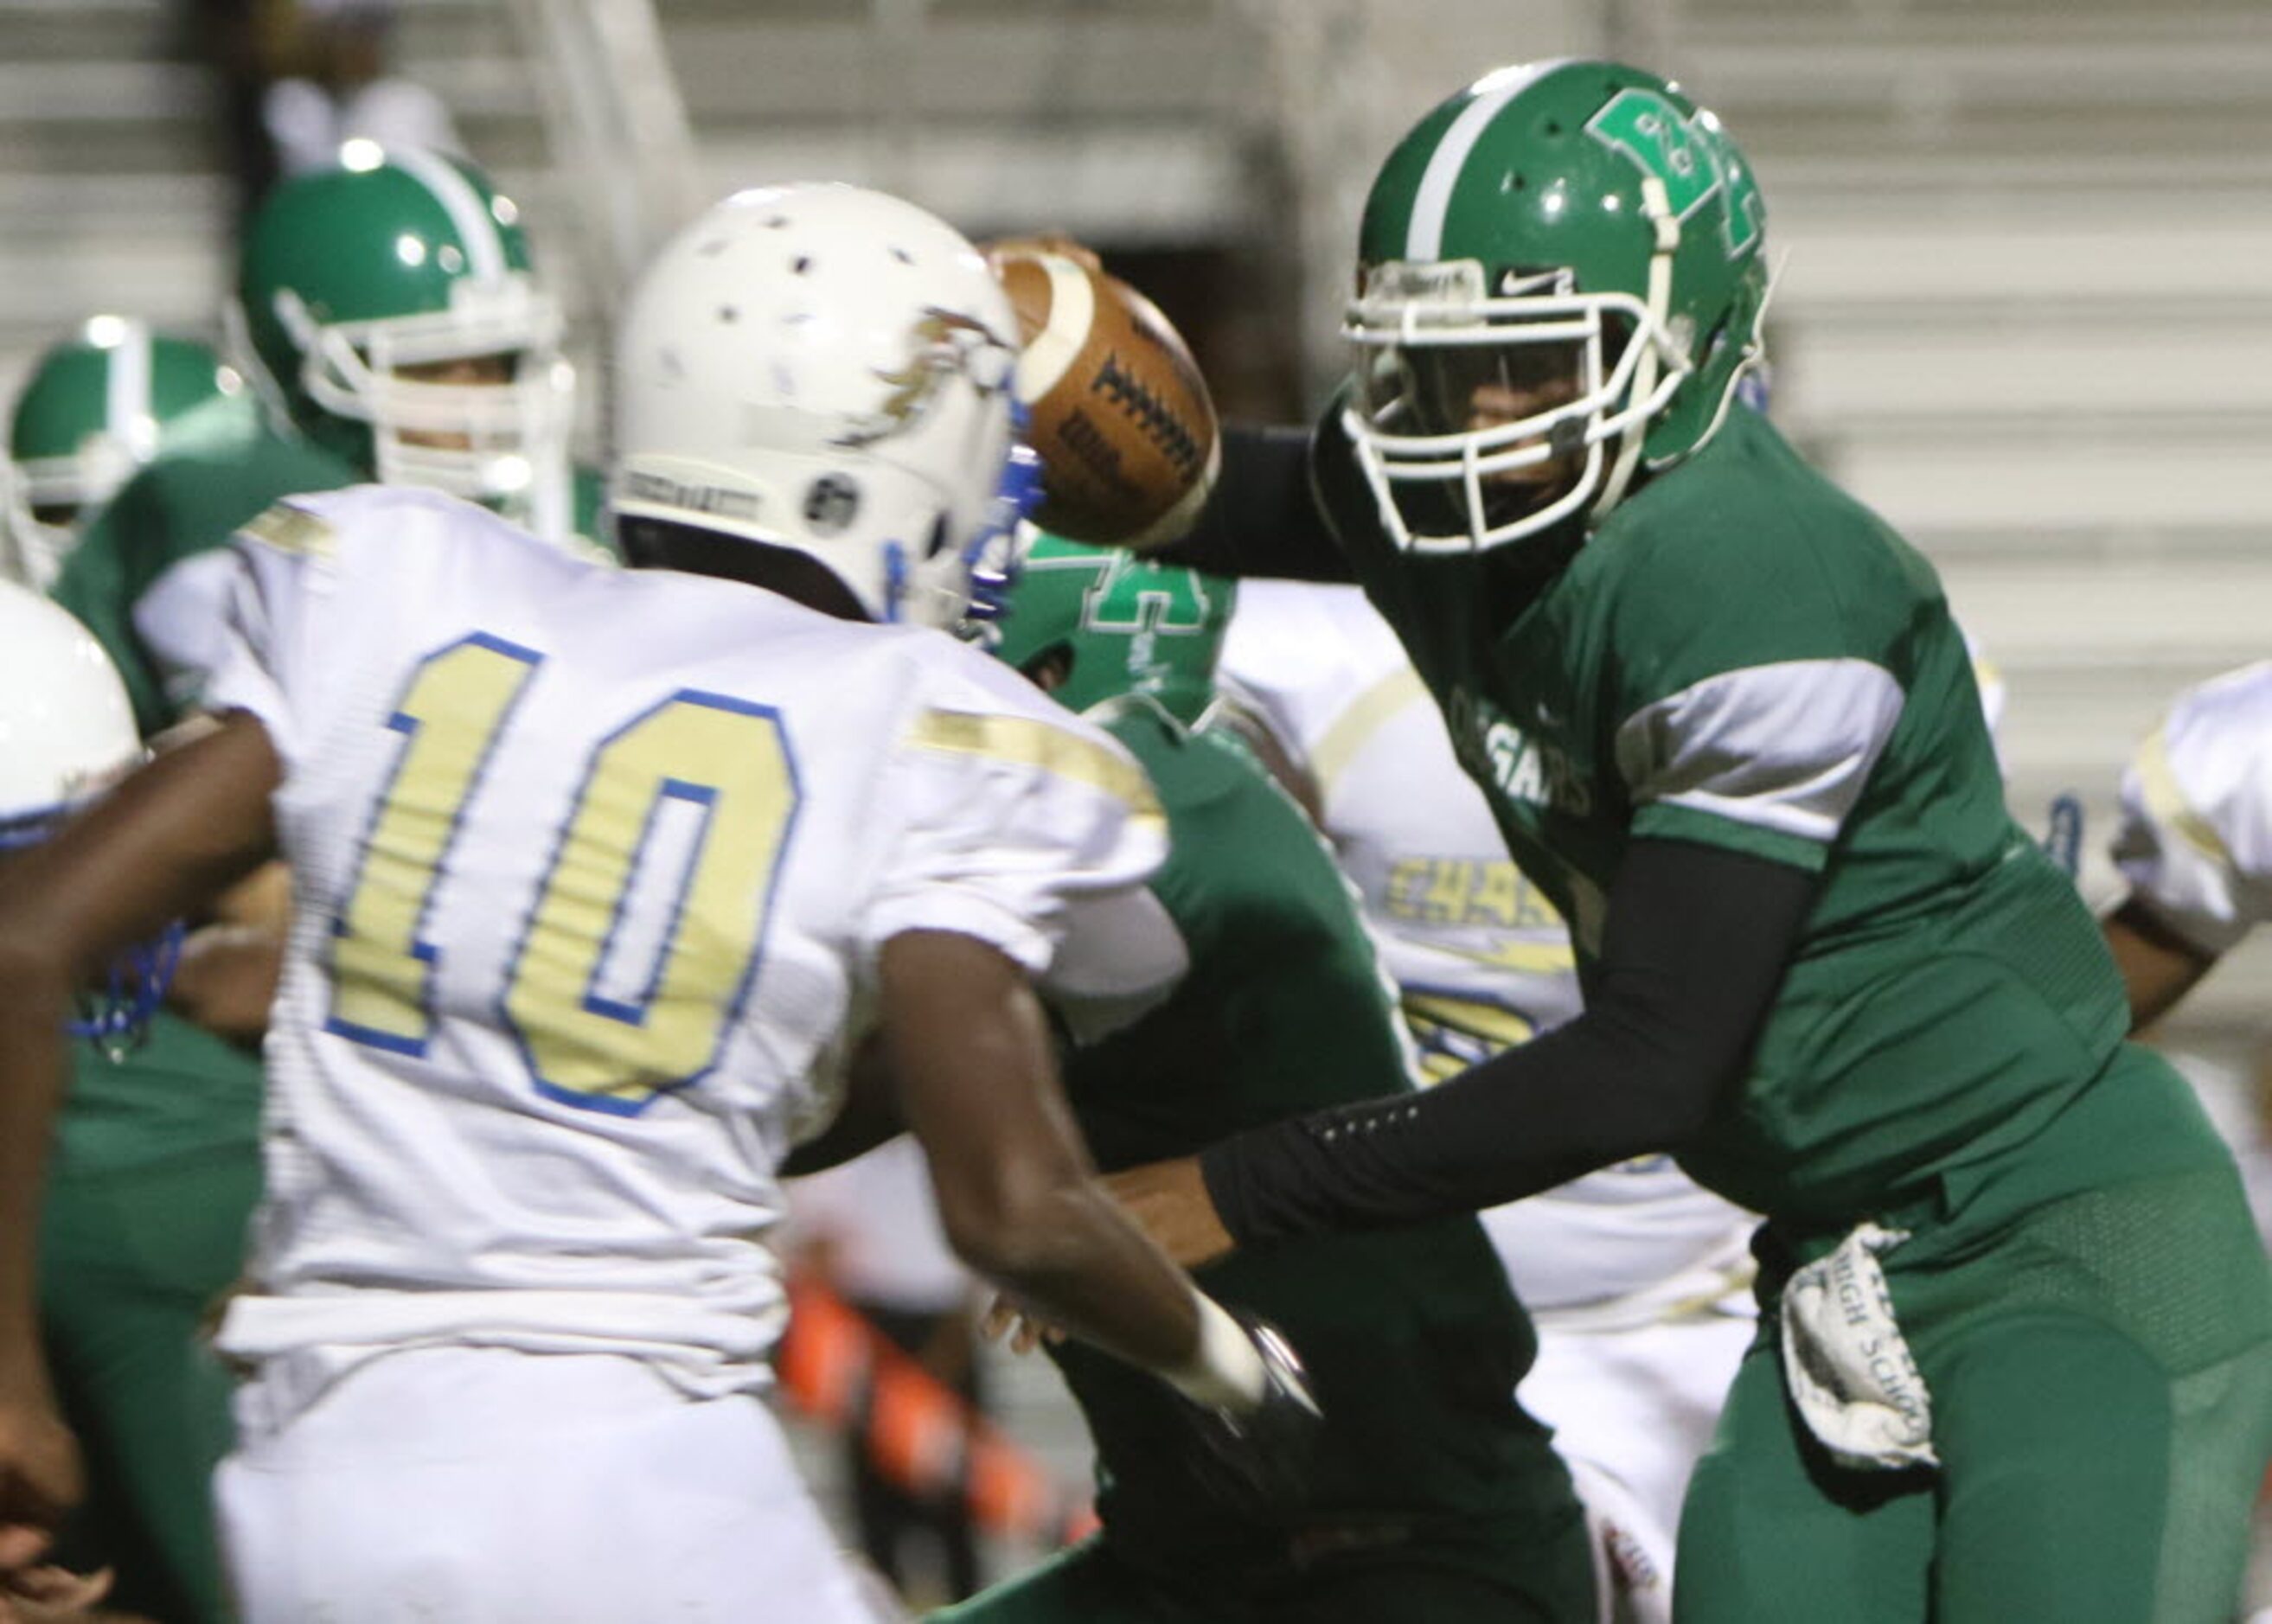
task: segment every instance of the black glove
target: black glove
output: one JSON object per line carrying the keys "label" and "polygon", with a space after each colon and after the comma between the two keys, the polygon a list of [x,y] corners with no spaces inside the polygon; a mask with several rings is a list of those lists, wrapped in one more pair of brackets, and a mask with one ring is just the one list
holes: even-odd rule
{"label": "black glove", "polygon": [[1267,1376],[1259,1404],[1244,1410],[1190,1404],[1201,1447],[1197,1472],[1220,1500],[1244,1514],[1262,1515],[1296,1508],[1307,1495],[1310,1467],[1325,1420],[1296,1351],[1276,1328],[1244,1312],[1231,1311],[1260,1356]]}

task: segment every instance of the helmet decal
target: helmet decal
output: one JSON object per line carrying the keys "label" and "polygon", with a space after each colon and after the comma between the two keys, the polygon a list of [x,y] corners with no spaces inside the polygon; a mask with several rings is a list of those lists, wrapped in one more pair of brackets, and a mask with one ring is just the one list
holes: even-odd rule
{"label": "helmet decal", "polygon": [[1764,207],[1747,168],[1725,138],[1715,117],[1701,111],[1693,122],[1666,97],[1651,90],[1635,87],[1619,91],[1587,123],[1586,130],[1663,183],[1673,217],[1685,222],[1711,197],[1725,189],[1729,202],[1720,228],[1729,257],[1739,257],[1757,242]]}
{"label": "helmet decal", "polygon": [[835,443],[847,447],[861,447],[920,424],[953,376],[967,379],[983,394],[997,393],[1008,383],[1014,355],[1006,336],[961,313],[932,307],[925,310],[914,327],[910,355],[903,367],[877,370],[876,376],[891,389],[877,411],[847,425]]}
{"label": "helmet decal", "polygon": [[1088,547],[1027,527],[1018,547],[999,638],[991,652],[1020,670],[1057,650],[1071,655],[1072,667],[1056,697],[1078,711],[1127,693],[1147,696],[1185,723],[1195,721],[1212,698],[1214,673],[1236,600],[1236,583],[1180,566],[1160,563],[1121,548]]}

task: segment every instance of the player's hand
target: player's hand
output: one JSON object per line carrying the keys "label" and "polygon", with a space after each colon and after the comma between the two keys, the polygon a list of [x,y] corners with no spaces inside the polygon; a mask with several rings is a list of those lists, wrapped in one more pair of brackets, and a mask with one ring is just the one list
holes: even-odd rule
{"label": "player's hand", "polygon": [[1178,1264],[1194,1269],[1229,1254],[1237,1245],[1222,1224],[1206,1186],[1197,1158],[1186,1157],[1142,1166],[1105,1176],[1108,1190],[1152,1240]]}
{"label": "player's hand", "polygon": [[1264,1362],[1266,1382],[1259,1404],[1242,1411],[1192,1404],[1204,1455],[1201,1474],[1221,1499],[1249,1514],[1260,1515],[1297,1507],[1306,1496],[1311,1467],[1324,1419],[1297,1354],[1281,1332],[1267,1322],[1236,1310],[1232,1311]]}
{"label": "player's hand", "polygon": [[49,1624],[73,1619],[125,1624],[129,1615],[98,1610],[96,1605],[111,1589],[113,1571],[106,1568],[93,1575],[78,1575],[56,1566],[44,1564],[11,1574],[0,1587],[0,1624]]}
{"label": "player's hand", "polygon": [[39,1568],[61,1518],[78,1501],[84,1487],[77,1443],[57,1414],[43,1375],[20,1365],[16,1374],[0,1374],[0,1585],[11,1585],[18,1577]]}
{"label": "player's hand", "polygon": [[1006,1293],[997,1293],[978,1323],[979,1335],[986,1340],[998,1342],[1008,1337],[1007,1347],[1013,1355],[1027,1356],[1045,1344],[1055,1345],[1065,1341],[1065,1331],[1042,1319]]}

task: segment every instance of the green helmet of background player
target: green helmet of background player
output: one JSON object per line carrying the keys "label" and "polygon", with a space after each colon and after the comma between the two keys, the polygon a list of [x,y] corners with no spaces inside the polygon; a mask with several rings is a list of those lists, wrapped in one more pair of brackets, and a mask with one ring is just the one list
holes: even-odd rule
{"label": "green helmet of background player", "polygon": [[44,589],[75,543],[80,526],[138,466],[192,436],[250,434],[258,421],[253,398],[243,379],[206,343],[152,332],[143,321],[107,315],[92,317],[39,357],[17,396],[10,416],[4,466],[9,546],[3,574]]}
{"label": "green helmet of background player", "polygon": [[1235,601],[1235,583],[1194,570],[1154,562],[1124,549],[1087,546],[1026,528],[993,652],[1016,668],[1031,673],[1039,661],[1060,651],[1069,657],[1069,670],[1053,697],[1076,711],[1124,694],[1146,694],[1184,723],[1194,723],[1214,697],[1214,673]]}
{"label": "green helmet of background player", "polygon": [[1606,62],[1558,61],[1505,69],[1466,88],[1425,115],[1388,158],[1370,192],[1360,232],[1358,287],[1344,331],[1356,345],[1355,376],[1343,420],[1398,545],[1413,551],[1475,551],[1534,534],[1579,513],[1596,522],[1627,493],[1639,472],[1667,467],[1708,443],[1724,418],[1742,376],[1759,361],[1767,283],[1763,204],[1748,166],[1715,118],[1655,75]]}
{"label": "green helmet of background player", "polygon": [[249,223],[241,258],[236,313],[272,397],[301,432],[380,481],[430,487],[487,503],[525,521],[534,503],[559,500],[567,480],[573,378],[560,354],[562,313],[534,277],[517,207],[470,164],[439,153],[353,140],[342,146],[338,167],[291,177],[273,190]]}

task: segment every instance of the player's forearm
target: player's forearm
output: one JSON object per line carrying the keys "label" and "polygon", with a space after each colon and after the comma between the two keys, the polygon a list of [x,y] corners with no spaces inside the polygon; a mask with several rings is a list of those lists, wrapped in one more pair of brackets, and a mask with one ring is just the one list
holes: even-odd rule
{"label": "player's forearm", "polygon": [[980,1225],[949,1220],[948,1237],[966,1263],[1042,1320],[1138,1366],[1164,1373],[1190,1364],[1198,1350],[1199,1303],[1191,1282],[1144,1239],[1096,1183],[1076,1177],[1051,1188],[1036,1191]]}
{"label": "player's forearm", "polygon": [[962,1260],[1043,1318],[1135,1364],[1165,1371],[1192,1359],[1198,1341],[1198,1304],[1189,1280],[1151,1244],[1094,1181],[1086,1151],[1058,1083],[1045,1019],[1020,967],[982,941],[949,932],[914,931],[892,938],[879,957],[886,1048],[907,1123],[925,1151],[945,1233]]}
{"label": "player's forearm", "polygon": [[37,1254],[44,1171],[68,1064],[65,1028],[71,1011],[71,983],[66,970],[39,945],[11,935],[0,940],[0,1366],[11,1367],[37,1359]]}
{"label": "player's forearm", "polygon": [[2147,905],[2134,895],[2102,921],[2103,933],[2124,983],[2134,1032],[2142,1031],[2166,1013],[2214,966],[2216,957],[2193,946],[2158,918]]}
{"label": "player's forearm", "polygon": [[1225,424],[1222,436],[1222,462],[1214,493],[1189,533],[1157,555],[1164,561],[1225,575],[1345,582],[1353,579],[1348,561],[1328,527],[1314,495],[1310,477],[1310,436],[1306,430]]}
{"label": "player's forearm", "polygon": [[1312,1232],[1384,1227],[1478,1210],[1535,1194],[1586,1172],[1638,1154],[1676,1150],[1700,1129],[1741,1076],[1814,891],[1813,877],[1798,869],[1703,846],[1636,841],[1612,898],[1598,996],[1584,1016],[1541,1039],[1498,1055],[1439,1088],[1278,1122],[1209,1148],[1200,1160],[1209,1196],[1229,1236],[1244,1245]]}

